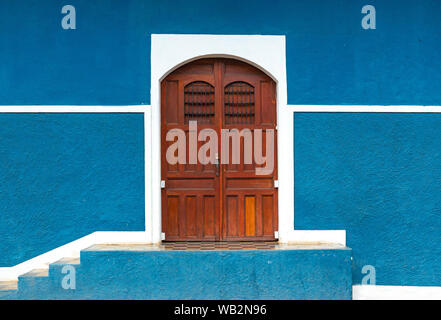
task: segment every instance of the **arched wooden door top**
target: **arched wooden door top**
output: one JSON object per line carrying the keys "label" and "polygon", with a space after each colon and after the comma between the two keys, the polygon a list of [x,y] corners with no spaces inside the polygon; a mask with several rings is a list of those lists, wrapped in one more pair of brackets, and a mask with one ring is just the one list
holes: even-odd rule
{"label": "arched wooden door top", "polygon": [[[276,166],[272,172],[260,176],[256,175],[256,168],[262,166],[254,161],[244,161],[246,137],[239,137],[240,161],[233,160],[233,142],[224,150],[221,146],[221,138],[224,131],[230,132],[235,129],[247,129],[252,136],[258,130],[276,131],[276,84],[270,77],[257,68],[244,62],[225,58],[207,58],[194,61],[180,67],[168,75],[161,83],[161,128],[162,150],[161,173],[165,186],[162,191],[162,226],[166,241],[274,240],[277,229],[277,190],[274,186],[277,175],[277,153],[275,149],[273,162]],[[199,158],[191,155],[188,148],[193,144],[199,150],[206,141],[200,141],[197,137],[203,129],[209,129],[217,134],[219,149],[213,155],[211,148],[209,157],[214,161],[205,164],[198,162]],[[185,162],[171,163],[165,157],[179,139],[167,140],[168,133],[181,129],[183,140],[186,144],[186,153],[179,158]],[[263,148],[270,145],[268,135],[263,140]],[[190,124],[197,124],[196,132],[192,131]],[[277,146],[275,133],[273,144]]]}
{"label": "arched wooden door top", "polygon": [[246,62],[231,58],[202,58],[187,63],[177,68],[168,74],[164,79],[178,75],[188,74],[197,74],[201,75],[205,74],[209,74],[213,71],[213,67],[215,63],[219,63],[223,64],[227,66],[232,69],[225,71],[239,74],[245,74],[259,76],[264,78],[269,81],[275,81],[263,71],[256,67]]}

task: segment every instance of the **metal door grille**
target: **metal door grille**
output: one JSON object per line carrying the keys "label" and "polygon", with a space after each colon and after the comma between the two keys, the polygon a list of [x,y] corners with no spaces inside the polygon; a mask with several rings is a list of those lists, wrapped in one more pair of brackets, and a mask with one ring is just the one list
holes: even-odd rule
{"label": "metal door grille", "polygon": [[255,120],[255,108],[254,91],[254,87],[244,82],[234,82],[225,87],[225,100],[224,118],[226,124],[254,124]]}
{"label": "metal door grille", "polygon": [[193,82],[185,86],[184,93],[184,113],[185,123],[187,124],[191,121],[196,121],[201,124],[212,124],[214,121],[215,110],[214,107],[214,87],[208,83],[199,81],[197,82]]}

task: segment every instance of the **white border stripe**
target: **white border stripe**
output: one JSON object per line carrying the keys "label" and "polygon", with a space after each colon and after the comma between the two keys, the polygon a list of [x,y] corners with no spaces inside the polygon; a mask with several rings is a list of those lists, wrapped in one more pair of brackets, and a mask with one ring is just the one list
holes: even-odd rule
{"label": "white border stripe", "polygon": [[428,106],[406,105],[287,105],[293,112],[337,112],[360,113],[376,113],[374,112],[383,113],[441,113],[441,106]]}
{"label": "white border stripe", "polygon": [[151,221],[150,225],[146,225],[148,234],[152,234],[152,243],[161,242],[161,196],[160,183],[161,177],[159,168],[161,167],[160,114],[160,81],[179,66],[199,58],[208,57],[228,57],[238,59],[251,64],[262,70],[272,77],[277,82],[277,105],[278,151],[283,150],[285,156],[278,158],[279,185],[278,192],[278,207],[279,217],[278,226],[279,242],[304,242],[315,243],[320,242],[346,244],[346,230],[338,230],[296,231],[294,223],[294,134],[293,109],[287,106],[286,53],[285,36],[237,35],[215,35],[151,34],[151,103],[152,107],[151,126],[151,152],[152,158],[146,165],[146,173],[151,172],[146,185],[152,188],[151,202],[146,201],[146,206],[150,203],[150,208],[146,210],[146,222]]}
{"label": "white border stripe", "polygon": [[441,300],[441,287],[417,286],[390,286],[368,285],[353,285],[353,300]]}
{"label": "white border stripe", "polygon": [[[110,106],[62,105],[12,105],[0,106],[0,113],[143,113],[151,111],[151,105]],[[337,112],[360,113],[441,113],[441,106],[403,105],[286,105],[291,112]]]}
{"label": "white border stripe", "polygon": [[0,106],[0,113],[143,113],[147,110],[151,108],[150,105],[121,106],[57,106],[37,105],[21,106],[9,105],[7,106]]}
{"label": "white border stripe", "polygon": [[290,230],[286,235],[283,242],[290,243],[336,243],[341,245],[346,246],[346,230]]}
{"label": "white border stripe", "polygon": [[153,155],[152,154],[152,113],[150,107],[144,114],[144,144],[145,158],[144,157],[145,172],[145,226],[147,242],[152,243],[153,241],[152,224],[153,226],[153,215],[151,211],[151,206],[153,195],[153,183],[152,181],[153,169],[151,165]]}
{"label": "white border stripe", "polygon": [[[441,113],[441,106],[429,106],[407,105],[287,105],[290,112],[336,112],[359,113],[437,113]],[[50,105],[29,105],[25,106],[11,105],[0,106],[0,113],[143,113],[151,111],[151,105],[112,106],[74,106],[62,105],[56,106]]]}

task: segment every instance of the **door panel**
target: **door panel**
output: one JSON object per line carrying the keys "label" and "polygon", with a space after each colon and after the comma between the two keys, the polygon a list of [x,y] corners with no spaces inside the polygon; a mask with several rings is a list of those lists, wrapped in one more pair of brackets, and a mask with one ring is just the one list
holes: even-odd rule
{"label": "door panel", "polygon": [[[241,156],[239,164],[233,164],[231,156],[233,142],[229,147],[230,164],[223,165],[223,186],[222,193],[224,201],[235,194],[238,205],[228,208],[228,212],[224,212],[225,219],[223,236],[223,240],[271,240],[275,239],[274,233],[277,229],[277,191],[274,187],[274,182],[277,178],[277,167],[270,174],[262,175],[256,175],[256,168],[264,166],[256,164],[254,153],[249,165],[245,160],[245,140],[250,138],[244,133],[240,141],[240,152]],[[224,119],[222,128],[231,130],[235,128],[239,130],[248,129],[250,133],[254,143],[256,129],[262,129],[262,150],[266,150],[266,129],[275,131],[276,123],[275,84],[269,77],[245,64],[239,64],[228,60],[225,64],[225,72],[223,80],[224,92]],[[277,165],[276,149],[274,149],[274,165]],[[232,228],[235,223],[239,229]],[[274,148],[278,145],[275,139]]]}
{"label": "door panel", "polygon": [[[166,241],[275,240],[274,233],[277,229],[277,191],[274,187],[274,182],[277,178],[277,153],[274,149],[274,170],[263,175],[256,174],[256,169],[263,166],[256,163],[254,156],[254,142],[256,129],[264,130],[262,147],[264,157],[267,144],[265,130],[276,130],[276,89],[274,81],[259,70],[245,63],[229,59],[201,59],[177,69],[164,79],[161,84],[161,121],[162,153],[161,174],[166,186],[162,191],[162,225]],[[211,129],[215,131],[219,140],[217,153],[220,161],[228,159],[228,163],[202,165],[196,158],[196,163],[190,163],[189,144],[204,129]],[[166,141],[167,133],[173,130],[181,132],[185,141],[185,163],[172,164],[167,161],[166,156],[167,150],[178,140]],[[222,154],[221,129],[241,131],[242,137],[235,141],[230,136],[228,154]],[[190,132],[190,121],[197,121],[197,132]],[[239,151],[238,163],[233,163],[233,150]],[[198,151],[206,141],[196,141]],[[274,132],[274,148],[277,146],[277,134]],[[246,156],[251,145],[251,157]]]}

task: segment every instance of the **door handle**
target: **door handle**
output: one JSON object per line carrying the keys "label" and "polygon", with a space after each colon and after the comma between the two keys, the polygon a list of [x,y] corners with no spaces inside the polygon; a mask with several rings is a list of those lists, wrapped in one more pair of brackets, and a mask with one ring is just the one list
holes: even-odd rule
{"label": "door handle", "polygon": [[219,157],[217,153],[215,156],[215,158],[216,172],[216,176],[219,177]]}

